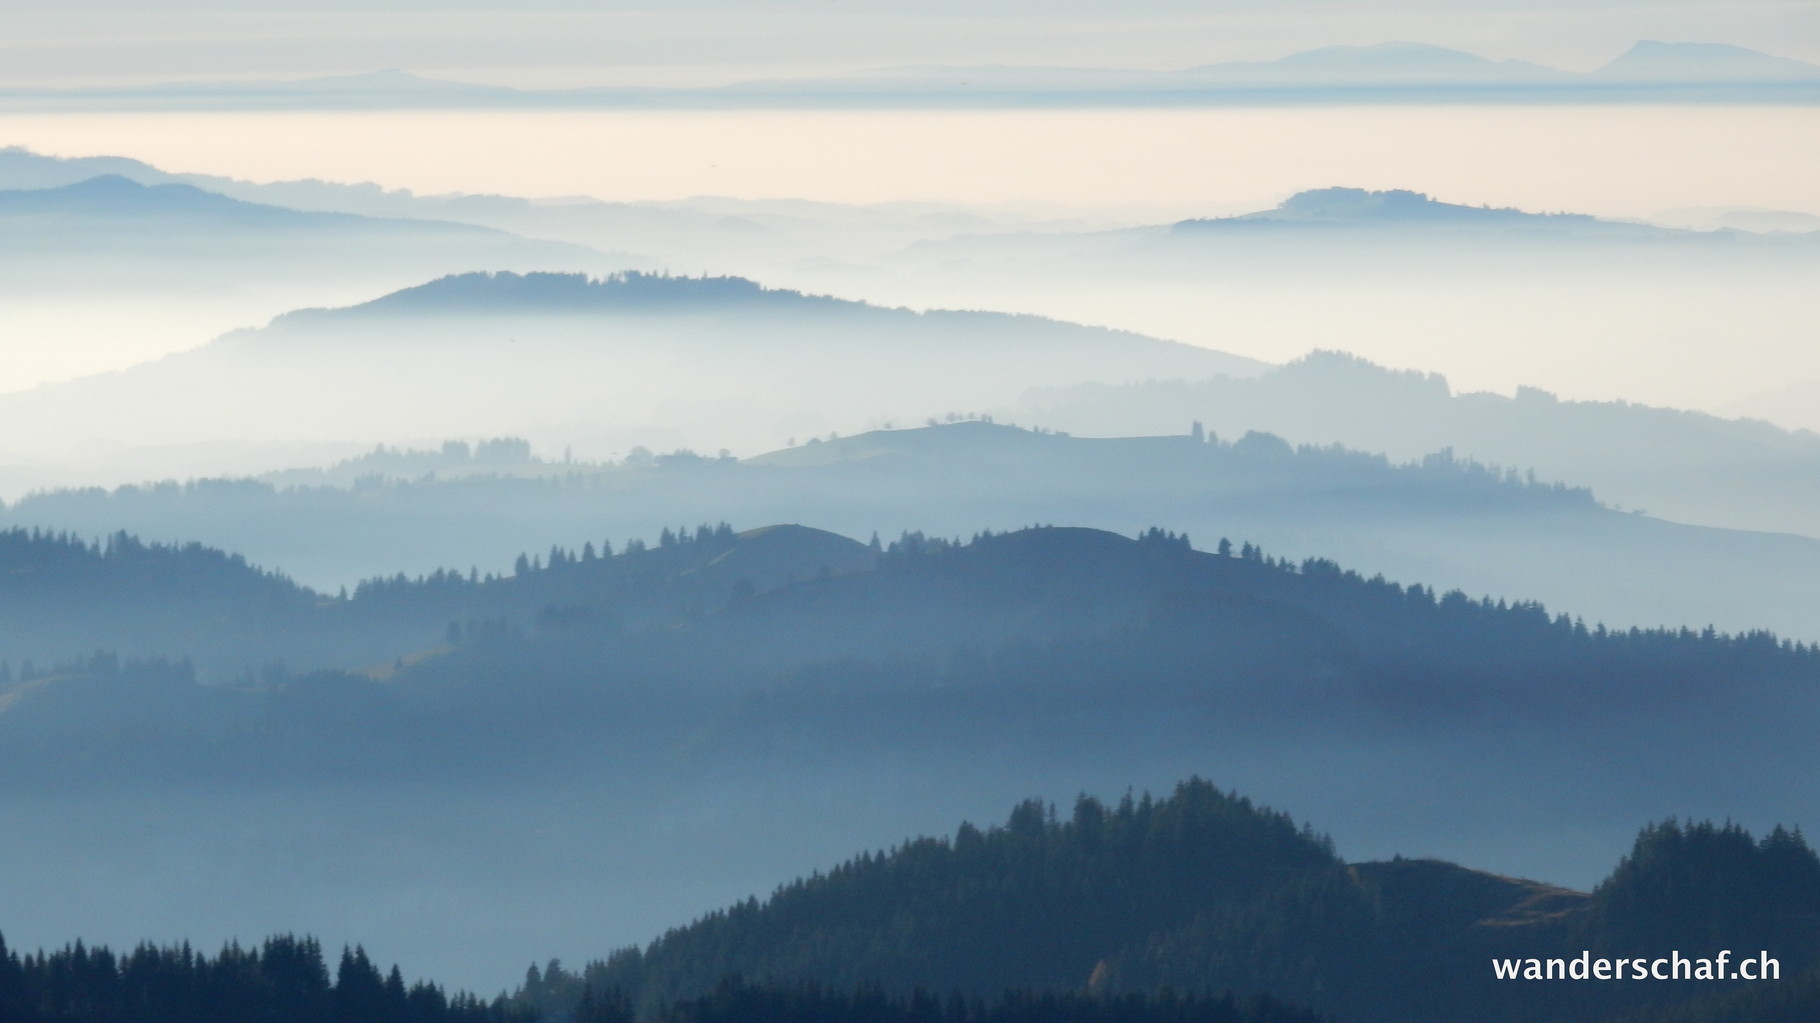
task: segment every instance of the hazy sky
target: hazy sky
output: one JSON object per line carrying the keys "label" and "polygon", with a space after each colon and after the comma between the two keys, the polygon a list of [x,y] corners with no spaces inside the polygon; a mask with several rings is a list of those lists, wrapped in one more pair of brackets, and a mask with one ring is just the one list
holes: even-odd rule
{"label": "hazy sky", "polygon": [[1233,59],[1270,59],[1315,46],[1409,40],[1462,48],[1496,58],[1516,57],[1583,71],[1612,58],[1639,39],[1725,42],[1820,62],[1820,5],[1810,0],[1405,0],[1395,3],[1348,0],[1100,0],[675,0],[669,3],[562,0],[507,4],[491,0],[298,3],[293,0],[221,0],[173,5],[142,0],[8,0],[0,5],[0,83],[66,84],[246,76],[294,77],[399,68],[427,74],[523,85],[720,83],[755,76],[807,74],[911,63],[1009,63],[1174,68]]}
{"label": "hazy sky", "polygon": [[58,155],[130,154],[170,170],[199,171],[257,180],[309,177],[407,187],[422,193],[470,192],[541,196],[585,194],[615,200],[679,198],[702,195],[866,203],[908,199],[980,204],[1051,203],[1166,219],[1261,209],[1300,189],[1339,185],[1423,190],[1453,202],[1641,217],[1672,207],[1746,205],[1820,212],[1820,110],[1807,107],[1642,106],[1528,106],[1006,111],[441,111],[0,115],[0,139]]}

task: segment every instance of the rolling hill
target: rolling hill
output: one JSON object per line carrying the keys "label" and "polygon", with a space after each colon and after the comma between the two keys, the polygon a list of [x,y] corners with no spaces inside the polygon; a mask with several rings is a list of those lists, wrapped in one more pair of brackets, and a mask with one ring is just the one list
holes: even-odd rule
{"label": "rolling hill", "polygon": [[[620,989],[649,1009],[708,994],[723,977],[761,978],[778,989],[810,981],[829,989],[996,991],[1003,987],[1152,995],[1161,990],[1272,994],[1359,1023],[1440,1023],[1459,1019],[1593,1021],[1697,1000],[1711,993],[1759,996],[1756,983],[1555,984],[1494,979],[1490,963],[1571,962],[1585,949],[1595,958],[1683,949],[1695,960],[1748,942],[1728,958],[1744,960],[1771,946],[1785,977],[1807,968],[1820,948],[1820,860],[1799,836],[1779,828],[1759,841],[1737,827],[1671,822],[1645,829],[1623,861],[1590,895],[1427,859],[1346,864],[1325,839],[1287,818],[1197,779],[1179,784],[1170,796],[1104,802],[1082,795],[1067,815],[1036,799],[1019,805],[1004,824],[983,829],[964,823],[952,837],[912,840],[780,887],[767,898],[734,905],[572,974],[540,977],[542,988]],[[1677,882],[1702,893],[1696,910]]]}
{"label": "rolling hill", "polygon": [[[1508,599],[1539,600],[1615,627],[1670,625],[1770,628],[1791,637],[1814,638],[1820,542],[1805,536],[1688,525],[1600,506],[1597,493],[1433,452],[1405,463],[1338,447],[1293,446],[1274,435],[1073,437],[974,420],[801,443],[746,460],[643,452],[610,466],[567,461],[477,462],[474,454],[373,455],[330,474],[287,473],[268,482],[218,481],[40,493],[0,510],[0,523],[101,537],[120,530],[151,537],[184,537],[237,552],[327,591],[373,576],[455,569],[503,573],[518,553],[551,545],[654,537],[661,529],[704,520],[804,523],[858,538],[914,531],[948,537],[1061,521],[1130,533],[1158,524],[1211,547],[1222,536],[1293,558],[1329,557],[1368,572]],[[1141,408],[1145,422],[1205,411],[1296,425],[1296,416],[1355,424],[1374,439],[1414,444],[1474,424],[1476,403],[1432,396],[1433,384],[1360,372],[1366,379],[1356,391],[1284,374],[1247,391],[1244,384],[1134,387],[1120,408]],[[1626,422],[1678,414],[1568,408],[1563,414],[1594,421],[1526,435],[1514,453],[1575,452],[1555,462],[1562,470],[1592,465],[1594,446],[1574,452],[1574,427],[1622,439]],[[1780,479],[1779,464],[1800,465],[1797,438],[1789,450],[1764,446],[1754,478],[1800,514],[1799,478]],[[1675,487],[1680,473],[1743,471],[1750,461],[1697,460],[1691,441],[1681,461],[1675,443],[1653,449],[1664,488]],[[1409,406],[1409,433],[1374,419],[1404,386],[1421,392]],[[1755,434],[1746,428],[1721,445],[1689,417],[1693,439],[1750,452]],[[1510,420],[1495,402],[1466,436],[1485,437]],[[1300,391],[1333,396],[1305,414],[1286,407]],[[1083,403],[1127,390],[1081,391]],[[1511,454],[1513,442],[1501,440],[1482,454]],[[1652,465],[1636,454],[1633,479]]]}
{"label": "rolling hill", "polygon": [[[220,334],[301,307],[345,303],[444,274],[476,268],[610,272],[643,263],[574,244],[529,239],[489,228],[445,221],[306,211],[236,199],[183,183],[138,181],[109,172],[44,187],[0,191],[0,226],[8,242],[0,256],[0,332],[31,344],[11,352],[0,374],[7,390],[136,362],[199,345]],[[27,167],[13,179],[58,181],[58,176]],[[0,441],[0,460],[33,453],[21,446]],[[0,185],[20,155],[0,152]],[[127,161],[98,160],[79,169],[95,172]]]}
{"label": "rolling hill", "polygon": [[1766,422],[1617,401],[1568,401],[1538,388],[1521,388],[1513,395],[1455,390],[1440,374],[1392,370],[1343,353],[1322,351],[1249,379],[1149,382],[1121,387],[1088,386],[1031,393],[998,415],[1097,437],[1168,432],[1193,419],[1225,437],[1266,430],[1297,444],[1344,444],[1404,461],[1446,449],[1459,458],[1518,469],[1590,487],[1602,501],[1679,522],[1820,536],[1820,437],[1810,431],[1782,429]]}
{"label": "rolling hill", "polygon": [[580,274],[503,273],[451,276],[350,308],[293,312],[262,329],[237,331],[203,347],[116,372],[0,397],[0,425],[9,448],[47,459],[85,444],[117,448],[214,442],[397,441],[462,434],[514,435],[602,454],[630,449],[634,443],[765,446],[883,417],[922,417],[1003,400],[1025,386],[1254,372],[1262,365],[1239,357],[1124,332],[1006,314],[892,309],[771,289],[737,278],[682,278],[630,273],[595,280]]}
{"label": "rolling hill", "polygon": [[[1484,600],[1361,576],[1320,558],[1293,565],[1245,545],[1207,553],[1160,529],[1132,539],[1081,528],[1034,528],[957,543],[911,534],[875,548],[808,529],[702,529],[606,551],[593,545],[526,558],[511,575],[376,579],[347,596],[260,606],[235,587],[286,585],[215,557],[170,593],[158,575],[187,563],[167,550],[123,558],[51,542],[61,573],[100,608],[141,595],[172,643],[215,636],[189,663],[220,663],[230,636],[245,668],[203,685],[179,655],[86,654],[31,668],[10,657],[0,707],[0,800],[14,826],[0,833],[10,940],[48,941],[72,928],[98,942],[170,937],[142,925],[150,911],[199,942],[291,928],[414,948],[464,978],[501,976],[467,937],[482,926],[498,936],[486,955],[567,956],[635,939],[834,857],[1034,792],[1117,791],[1201,772],[1328,821],[1356,856],[1434,855],[1570,885],[1591,885],[1637,819],[1724,815],[1753,827],[1812,820],[1811,733],[1820,723],[1815,649],[1759,633],[1606,629],[1530,603]],[[598,885],[602,871],[640,878],[635,888]],[[329,666],[266,659],[302,649]],[[20,644],[14,600],[0,642]],[[57,585],[42,568],[18,595]]]}

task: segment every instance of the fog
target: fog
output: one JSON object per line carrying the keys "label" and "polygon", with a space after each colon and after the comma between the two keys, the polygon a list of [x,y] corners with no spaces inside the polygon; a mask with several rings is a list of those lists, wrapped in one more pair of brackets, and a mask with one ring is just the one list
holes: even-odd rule
{"label": "fog", "polygon": [[[1618,398],[1713,410],[1817,374],[1808,324],[1815,322],[1806,258],[1691,257],[1598,249],[1567,262],[1487,259],[1463,268],[1417,253],[1389,265],[1296,267],[1295,255],[1232,275],[1228,264],[1081,261],[1067,244],[1047,253],[1039,237],[1012,256],[982,254],[964,240],[936,249],[905,247],[971,233],[1149,225],[1270,208],[1292,191],[1336,185],[1415,189],[1449,202],[1637,218],[1680,207],[1743,206],[1820,212],[1820,137],[1811,107],[1732,107],[1225,109],[1109,111],[486,112],[0,115],[0,135],[51,154],[129,154],[164,166],[267,181],[311,176],[414,190],[651,200],[710,194],[750,200],[792,196],[852,205],[911,199],[945,205],[959,224],[878,225],[846,214],[763,220],[775,244],[693,232],[631,231],[609,218],[591,228],[558,215],[478,218],[634,256],[677,272],[743,272],[766,282],[900,305],[1026,311],[1146,332],[1279,363],[1317,347],[1351,350],[1391,365],[1443,370],[1461,387],[1509,392],[1528,384],[1573,397]],[[47,343],[4,382],[16,388],[97,368],[97,355],[63,358]],[[191,335],[161,327],[156,344],[187,348],[269,303],[195,318]],[[40,334],[47,342],[107,331],[106,313],[95,322]],[[21,330],[45,322],[42,307],[22,314]],[[347,302],[344,288],[307,304]],[[447,207],[418,215],[461,217]]]}

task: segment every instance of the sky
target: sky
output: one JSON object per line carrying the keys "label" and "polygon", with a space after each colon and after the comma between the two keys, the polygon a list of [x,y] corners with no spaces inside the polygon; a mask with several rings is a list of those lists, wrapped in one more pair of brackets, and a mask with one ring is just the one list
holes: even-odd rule
{"label": "sky", "polygon": [[1807,0],[1531,0],[1406,0],[1396,3],[1349,0],[880,0],[680,0],[666,4],[552,0],[510,5],[489,0],[297,3],[293,0],[220,0],[172,5],[141,0],[8,0],[0,5],[0,86],[57,86],[248,77],[292,78],[399,68],[422,74],[520,86],[624,85],[709,85],[760,77],[820,74],[917,63],[995,63],[1171,69],[1229,60],[1267,60],[1319,46],[1404,40],[1455,47],[1493,58],[1520,58],[1572,70],[1587,70],[1617,56],[1639,39],[1722,42],[1820,63],[1820,5]]}
{"label": "sky", "polygon": [[914,200],[976,205],[1051,204],[1154,222],[1267,208],[1297,190],[1333,186],[1418,189],[1452,202],[1642,218],[1676,207],[1744,205],[1820,213],[1820,112],[1806,106],[1387,107],[1245,109],[892,111],[430,111],[0,115],[0,139],[57,155],[128,154],[164,168],[270,181],[304,177],[377,183],[427,194],[587,195],[612,200],[673,199],[710,194],[751,199],[804,198],[847,203]]}

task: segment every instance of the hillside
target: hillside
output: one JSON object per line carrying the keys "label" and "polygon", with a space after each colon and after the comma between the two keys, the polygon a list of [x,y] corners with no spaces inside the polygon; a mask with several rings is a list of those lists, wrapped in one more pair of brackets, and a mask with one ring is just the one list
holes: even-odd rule
{"label": "hillside", "polygon": [[865,545],[825,532],[787,524],[736,534],[726,524],[679,533],[666,528],[655,547],[634,541],[616,557],[605,539],[601,557],[590,540],[580,552],[518,557],[512,573],[465,574],[444,569],[409,581],[403,575],[368,579],[336,596],[318,593],[219,550],[198,544],[147,544],[123,532],[90,544],[69,535],[15,529],[0,532],[0,658],[7,682],[48,672],[65,663],[77,675],[93,650],[187,663],[213,685],[329,668],[353,670],[386,663],[445,641],[452,621],[528,630],[555,610],[583,608],[626,625],[667,619],[688,609],[720,608],[736,589],[750,595],[813,576],[870,569],[877,555]]}
{"label": "hillside", "polygon": [[[604,273],[639,264],[631,257],[449,221],[306,211],[236,199],[184,183],[141,183],[113,172],[45,188],[0,190],[0,230],[9,241],[0,255],[0,332],[34,341],[34,356],[3,368],[0,389],[13,391],[43,380],[64,379],[195,347],[220,334],[301,306],[347,303],[443,274],[481,267],[520,270],[564,270]],[[46,453],[20,436],[0,444],[0,464]],[[0,150],[0,187],[20,154]],[[100,160],[91,171],[115,166]]]}
{"label": "hillside", "polygon": [[1667,43],[1645,40],[1591,72],[1565,71],[1520,59],[1493,59],[1435,45],[1400,41],[1318,47],[1270,60],[1228,61],[1173,70],[1006,64],[917,64],[856,69],[844,74],[768,76],[714,86],[666,87],[641,86],[517,89],[432,78],[391,70],[287,80],[251,79],[76,88],[16,88],[0,91],[0,102],[24,110],[137,110],[708,109],[938,106],[1045,107],[1061,103],[1127,106],[1456,102],[1514,103],[1784,102],[1811,99],[1820,69],[1809,63],[1719,43]]}
{"label": "hillside", "polygon": [[1183,421],[1196,420],[1223,437],[1254,430],[1271,432],[1295,444],[1345,444],[1403,461],[1448,448],[1458,458],[1532,471],[1544,479],[1568,480],[1589,487],[1604,501],[1673,521],[1820,536],[1820,436],[1762,422],[1620,401],[1571,401],[1536,388],[1521,388],[1513,395],[1461,392],[1439,374],[1389,369],[1345,353],[1319,351],[1253,378],[1138,383],[1121,387],[1088,386],[1031,393],[1006,416],[1095,437],[1176,431]]}
{"label": "hillside", "polygon": [[1123,332],[1006,314],[891,309],[764,288],[740,279],[497,273],[454,276],[353,307],[286,314],[264,329],[237,331],[201,348],[124,370],[0,397],[0,425],[12,450],[50,457],[86,443],[114,448],[206,443],[397,442],[428,436],[513,435],[603,455],[643,444],[775,446],[850,423],[928,415],[1003,401],[1026,386],[1255,372],[1261,364],[1213,351]]}
{"label": "hillside", "polygon": [[[1300,191],[1268,207],[1152,225],[973,231],[924,241],[866,260],[779,268],[766,280],[911,304],[1011,308],[1079,322],[1110,324],[1284,363],[1316,350],[1344,350],[1379,363],[1418,368],[1507,393],[1524,384],[1578,398],[1617,399],[1669,407],[1717,410],[1742,397],[1820,374],[1799,327],[1817,315],[1810,282],[1820,261],[1820,233],[1673,229],[1498,201],[1498,195],[1336,187]],[[1820,425],[1797,417],[1779,422],[1812,428]]]}
{"label": "hillside", "polygon": [[[1125,797],[1114,805],[1081,795],[1068,813],[1035,800],[1018,805],[1005,824],[983,829],[964,823],[952,838],[921,838],[852,860],[670,931],[646,946],[627,948],[574,974],[546,975],[519,999],[582,986],[623,991],[647,1009],[708,993],[724,976],[763,978],[778,988],[807,981],[835,989],[992,991],[1004,985],[1113,994],[1196,990],[1277,995],[1359,1023],[1441,1023],[1460,1019],[1594,1021],[1724,993],[1760,997],[1759,985],[1527,983],[1495,980],[1490,962],[1685,951],[1693,959],[1741,945],[1767,950],[1790,975],[1807,967],[1820,949],[1820,860],[1799,836],[1779,828],[1759,840],[1735,826],[1669,823],[1645,828],[1622,863],[1589,895],[1431,860],[1400,859],[1347,865],[1325,839],[1279,815],[1197,779],[1182,783],[1165,799]],[[1684,901],[1689,890],[1708,893],[1697,908]]]}
{"label": "hillside", "polygon": [[[712,516],[734,522],[800,522],[858,538],[914,531],[950,537],[1056,521],[1130,533],[1157,524],[1208,545],[1223,535],[1291,558],[1328,557],[1369,573],[1565,608],[1610,626],[1713,625],[1734,631],[1765,627],[1796,638],[1814,638],[1820,542],[1804,537],[1683,525],[1599,506],[1598,493],[1424,449],[1408,464],[1338,447],[1292,446],[1273,434],[1237,432],[1194,440],[1186,414],[1162,436],[1072,437],[974,420],[821,439],[744,460],[639,452],[613,466],[556,460],[483,461],[469,449],[359,459],[331,474],[288,473],[270,483],[216,481],[37,494],[0,511],[0,523],[104,535],[184,536],[240,553],[330,591],[369,576],[457,569],[504,573],[520,552],[611,538],[618,543]],[[1156,396],[1146,422],[1221,405],[1230,393],[1234,421],[1258,415],[1293,427],[1295,414],[1272,403],[1293,377],[1258,387],[1206,385],[1218,400],[1178,399],[1170,386],[1087,390],[1080,419],[1091,429],[1098,394]],[[1406,436],[1372,418],[1387,405],[1349,399],[1344,380],[1309,399],[1381,440]],[[1587,468],[1593,447],[1575,454],[1570,435],[1551,448],[1539,432],[1481,451],[1571,452],[1561,465]],[[1471,421],[1420,393],[1408,403],[1413,423],[1432,411],[1435,430],[1410,430],[1416,442]],[[1766,446],[1757,478],[1785,492],[1799,515],[1803,478],[1778,476],[1777,448]],[[1671,444],[1655,463],[1668,487],[1677,468]],[[1488,415],[1486,433],[1507,420]],[[1652,465],[1638,456],[1633,473]]]}
{"label": "hillside", "polygon": [[[147,937],[134,907],[163,906],[199,942],[300,927],[334,940],[405,942],[465,977],[501,975],[468,937],[481,926],[512,956],[567,956],[633,940],[836,857],[1034,792],[1118,791],[1200,772],[1328,822],[1356,857],[1437,856],[1582,886],[1627,842],[1631,814],[1725,816],[1757,827],[1813,820],[1815,649],[1763,635],[1682,630],[1614,631],[1547,609],[1363,577],[1319,558],[1291,565],[1239,542],[1225,556],[1158,529],[1133,539],[1074,527],[1024,530],[957,543],[911,534],[875,548],[814,530],[700,528],[637,544],[548,550],[501,576],[449,573],[371,581],[348,595],[262,614],[256,601],[209,598],[212,576],[198,572],[153,609],[171,638],[228,634],[238,646],[141,657],[85,654],[25,671],[14,653],[0,707],[0,799],[15,826],[0,833],[10,940],[49,942],[72,932],[115,942]],[[99,604],[161,591],[103,550],[52,545]],[[597,884],[602,870],[641,878],[634,889]],[[218,578],[275,586],[240,568]],[[31,640],[9,626],[0,636],[9,649]],[[201,685],[182,658],[217,675]]]}
{"label": "hillside", "polygon": [[1334,187],[1298,192],[1272,209],[1225,218],[1186,220],[1171,226],[1172,235],[1191,237],[1212,232],[1317,227],[1392,230],[1447,230],[1497,233],[1645,239],[1695,238],[1692,232],[1605,220],[1584,214],[1526,212],[1513,208],[1485,208],[1445,202],[1408,190],[1373,191],[1356,188]]}

